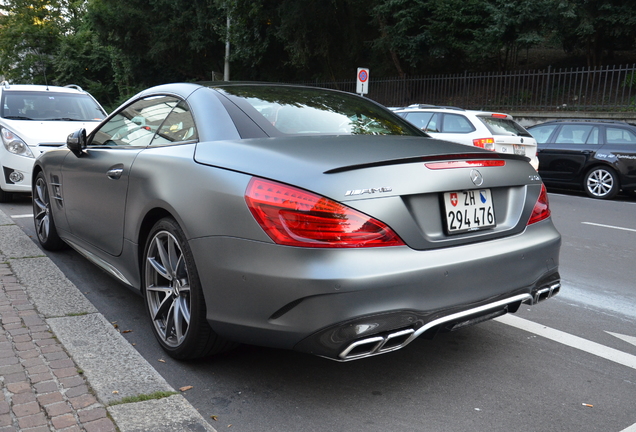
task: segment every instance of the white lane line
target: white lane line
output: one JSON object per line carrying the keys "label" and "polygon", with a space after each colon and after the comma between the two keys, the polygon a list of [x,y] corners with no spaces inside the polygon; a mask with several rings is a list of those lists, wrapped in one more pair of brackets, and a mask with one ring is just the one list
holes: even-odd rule
{"label": "white lane line", "polygon": [[601,227],[613,229],[628,231],[632,232],[636,232],[636,229],[621,227],[608,225],[595,223],[589,222],[580,222],[583,224]]}
{"label": "white lane line", "polygon": [[33,214],[24,214],[20,215],[13,215],[10,217],[14,219],[23,218],[32,218],[33,216]]}
{"label": "white lane line", "polygon": [[625,366],[636,369],[636,356],[608,347],[602,345],[546,326],[508,314],[494,319],[497,321],[546,338],[557,342],[583,351]]}
{"label": "white lane line", "polygon": [[607,331],[604,331],[607,333],[626,342],[636,346],[636,337],[632,336],[624,335]]}
{"label": "white lane line", "polygon": [[619,432],[636,432],[636,424],[630,426],[625,429]]}

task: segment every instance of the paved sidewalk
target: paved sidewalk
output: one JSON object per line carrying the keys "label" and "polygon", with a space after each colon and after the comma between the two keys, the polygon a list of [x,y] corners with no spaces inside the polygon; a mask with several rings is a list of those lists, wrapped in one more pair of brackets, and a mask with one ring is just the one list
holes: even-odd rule
{"label": "paved sidewalk", "polygon": [[0,263],[0,373],[2,384],[0,395],[0,432],[27,431],[65,431],[110,432],[116,430],[113,421],[107,417],[107,411],[91,392],[81,372],[52,333],[49,327],[30,301],[24,288],[18,282],[7,263]]}
{"label": "paved sidewalk", "polygon": [[208,423],[179,392],[175,391],[95,308],[39,248],[10,218],[0,211],[0,432],[74,432],[78,431],[91,432],[216,432]]}

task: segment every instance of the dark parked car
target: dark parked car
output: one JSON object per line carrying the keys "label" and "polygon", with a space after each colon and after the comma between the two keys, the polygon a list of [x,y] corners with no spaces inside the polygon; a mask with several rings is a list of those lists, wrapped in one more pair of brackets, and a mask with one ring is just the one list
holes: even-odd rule
{"label": "dark parked car", "polygon": [[636,188],[636,126],[624,122],[597,120],[569,120],[567,121],[552,121],[529,127],[528,131],[536,138],[538,146],[539,173],[546,184],[561,187],[571,187],[582,189],[592,198],[611,199],[621,190],[633,195]]}
{"label": "dark parked car", "polygon": [[299,350],[344,362],[400,349],[419,336],[457,329],[516,310],[523,304],[547,299],[560,289],[558,266],[560,237],[551,220],[546,191],[538,175],[523,156],[497,153],[434,139],[373,101],[348,93],[296,86],[210,83],[165,85],[145,90],[120,107],[87,136],[82,129],[69,136],[67,147],[42,154],[35,163],[33,183],[35,223],[39,243],[46,249],[58,249],[66,243],[144,296],[156,338],[170,356],[181,359],[205,356],[228,349],[236,342]]}

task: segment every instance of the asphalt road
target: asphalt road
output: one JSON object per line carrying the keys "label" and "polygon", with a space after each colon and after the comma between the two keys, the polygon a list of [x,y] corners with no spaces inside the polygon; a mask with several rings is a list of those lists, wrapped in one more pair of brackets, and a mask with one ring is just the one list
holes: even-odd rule
{"label": "asphalt road", "polygon": [[[441,336],[432,341],[417,340],[404,349],[390,354],[342,364],[290,351],[245,346],[224,355],[195,362],[177,362],[164,355],[154,340],[141,298],[70,250],[48,255],[124,335],[173,387],[194,386],[184,395],[218,431],[302,431],[571,431],[636,432],[636,209],[636,199],[625,198],[608,202],[589,199],[575,194],[549,194],[555,224],[564,237],[561,257],[562,291],[557,297],[533,307],[523,306],[519,313]],[[0,205],[33,239],[30,201],[26,199]]]}

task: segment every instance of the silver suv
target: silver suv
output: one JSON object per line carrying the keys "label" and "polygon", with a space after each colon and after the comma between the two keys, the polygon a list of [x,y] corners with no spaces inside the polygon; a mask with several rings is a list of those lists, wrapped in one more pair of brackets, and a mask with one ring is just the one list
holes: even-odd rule
{"label": "silver suv", "polygon": [[537,170],[539,164],[537,156],[537,143],[530,133],[515,121],[511,115],[501,113],[481,111],[465,110],[460,108],[429,105],[413,105],[394,111],[433,137],[466,145],[475,146],[498,152],[523,155],[529,158],[532,166]]}
{"label": "silver suv", "polygon": [[78,128],[85,128],[89,132],[96,127],[99,122],[106,117],[106,113],[99,103],[89,94],[77,86],[62,87],[38,85],[13,85],[3,82],[0,86],[0,134],[2,142],[0,146],[0,202],[8,202],[14,193],[31,193],[31,175],[35,158],[43,152],[65,145],[67,136]]}

